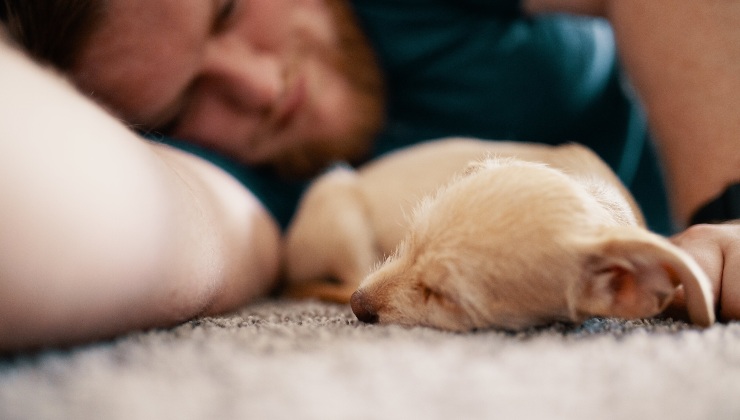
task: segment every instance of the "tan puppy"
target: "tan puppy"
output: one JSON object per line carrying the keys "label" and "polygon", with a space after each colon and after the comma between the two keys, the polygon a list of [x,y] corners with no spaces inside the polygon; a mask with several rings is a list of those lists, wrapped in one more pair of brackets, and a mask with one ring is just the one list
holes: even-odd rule
{"label": "tan puppy", "polygon": [[[578,322],[593,315],[639,318],[656,315],[668,304],[679,286],[684,286],[692,321],[705,326],[714,322],[709,283],[694,261],[666,240],[647,232],[634,202],[609,168],[588,149],[573,145],[559,147],[456,139],[420,145],[388,156],[355,173],[345,169],[330,172],[309,191],[287,236],[287,275],[302,294],[343,300],[374,262],[402,242],[392,257],[366,279],[352,298],[352,309],[361,321],[424,325],[454,330],[490,327],[517,329],[561,320]],[[418,207],[409,225],[405,216],[420,198],[434,191],[469,161],[490,154],[498,157],[475,164]],[[337,285],[314,282],[328,276],[337,280]]]}
{"label": "tan puppy", "polygon": [[295,216],[286,233],[284,276],[287,282],[287,294],[296,297],[314,297],[346,304],[362,280],[375,265],[390,255],[406,234],[409,218],[418,202],[444,185],[456,174],[462,172],[470,162],[492,155],[508,157],[519,157],[553,163],[567,157],[568,153],[549,146],[508,142],[495,142],[463,138],[454,138],[433,141],[397,151],[374,161],[356,171],[346,167],[335,168],[317,179],[302,198]]}

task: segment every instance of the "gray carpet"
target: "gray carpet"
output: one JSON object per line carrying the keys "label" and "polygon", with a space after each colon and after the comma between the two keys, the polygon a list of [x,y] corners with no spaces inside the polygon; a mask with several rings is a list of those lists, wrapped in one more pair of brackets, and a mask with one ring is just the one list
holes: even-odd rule
{"label": "gray carpet", "polygon": [[284,302],[268,301],[248,306],[234,315],[195,320],[172,329],[137,333],[112,341],[64,351],[49,351],[38,355],[0,359],[0,419],[183,419],[673,419],[740,419],[740,323],[721,324],[703,331],[670,319],[635,322],[595,319],[579,327],[559,325],[517,334],[489,331],[458,335],[429,329],[359,325],[348,307],[312,302]]}

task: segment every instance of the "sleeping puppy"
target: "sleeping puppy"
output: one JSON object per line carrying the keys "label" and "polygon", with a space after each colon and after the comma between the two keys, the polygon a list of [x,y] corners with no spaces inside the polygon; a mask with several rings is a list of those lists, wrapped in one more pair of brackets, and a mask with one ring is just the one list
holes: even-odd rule
{"label": "sleeping puppy", "polygon": [[369,163],[357,170],[346,167],[337,167],[317,179],[303,196],[293,220],[286,233],[284,275],[286,282],[286,294],[293,297],[311,297],[348,304],[351,295],[374,266],[391,254],[406,234],[409,217],[420,200],[448,182],[454,175],[464,170],[469,163],[489,155],[519,157],[551,163],[569,154],[549,146],[508,142],[496,142],[464,138],[453,138],[432,141],[396,151]]}
{"label": "sleeping puppy", "polygon": [[[706,326],[714,321],[709,282],[693,260],[666,240],[647,231],[635,203],[610,169],[588,149],[574,145],[555,147],[513,143],[495,143],[466,139],[454,139],[413,147],[380,160],[356,173],[344,169],[329,173],[308,194],[288,235],[287,270],[303,294],[344,300],[374,261],[399,245],[393,254],[366,278],[351,299],[352,309],[361,321],[429,326],[456,331],[493,327],[513,330],[558,321],[579,322],[591,316],[638,318],[654,316],[664,309],[680,286],[684,288],[691,321]],[[309,281],[328,276],[334,278],[337,284]],[[414,202],[443,186],[413,210]],[[455,177],[469,160],[480,159]],[[496,158],[479,160],[487,154]],[[409,220],[403,213],[414,214]]]}

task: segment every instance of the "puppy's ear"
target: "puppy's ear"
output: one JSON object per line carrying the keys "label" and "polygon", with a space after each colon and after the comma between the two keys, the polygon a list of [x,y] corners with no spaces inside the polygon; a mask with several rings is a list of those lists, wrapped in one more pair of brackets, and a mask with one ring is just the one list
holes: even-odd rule
{"label": "puppy's ear", "polygon": [[582,314],[626,318],[644,318],[659,314],[671,301],[678,286],[683,285],[690,318],[693,323],[702,326],[709,326],[715,321],[711,285],[705,273],[690,256],[664,238],[637,228],[618,228],[608,232],[595,242],[587,247],[582,274],[575,298],[575,309]]}

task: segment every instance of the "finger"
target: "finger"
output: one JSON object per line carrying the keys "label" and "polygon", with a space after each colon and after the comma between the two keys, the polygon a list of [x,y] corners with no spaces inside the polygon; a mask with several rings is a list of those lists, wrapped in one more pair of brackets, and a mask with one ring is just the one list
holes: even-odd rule
{"label": "finger", "polygon": [[715,305],[719,303],[719,299],[722,283],[724,259],[722,245],[722,241],[714,227],[706,225],[697,225],[669,239],[694,258],[707,275],[712,285]]}
{"label": "finger", "polygon": [[734,237],[730,244],[726,247],[724,257],[724,267],[722,279],[722,288],[720,296],[720,308],[719,315],[720,319],[726,321],[740,319],[740,235]]}

